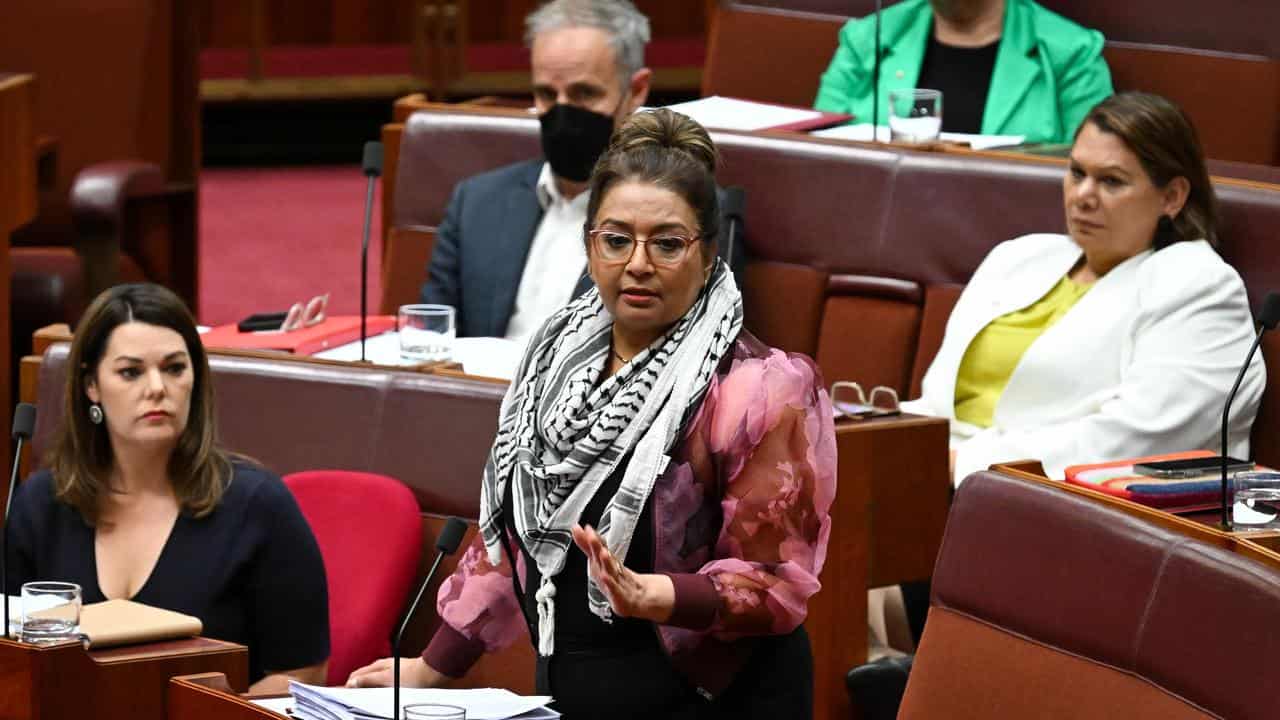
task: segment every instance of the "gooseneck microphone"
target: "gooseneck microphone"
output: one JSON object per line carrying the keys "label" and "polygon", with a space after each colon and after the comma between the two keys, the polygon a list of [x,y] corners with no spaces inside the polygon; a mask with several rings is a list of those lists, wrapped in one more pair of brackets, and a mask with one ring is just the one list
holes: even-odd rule
{"label": "gooseneck microphone", "polygon": [[438,553],[431,567],[419,587],[415,597],[403,616],[392,643],[393,673],[393,720],[400,720],[400,645],[406,629],[443,558],[454,553],[457,549],[466,532],[467,527],[466,522],[456,517],[449,517],[436,540],[435,547]]}
{"label": "gooseneck microphone", "polygon": [[9,616],[9,597],[7,579],[7,565],[8,557],[7,548],[8,522],[10,509],[15,489],[24,440],[29,440],[33,433],[36,417],[36,406],[29,403],[19,403],[15,409],[12,428],[12,436],[15,441],[15,451],[4,509],[3,519],[4,523],[3,530],[0,534],[0,593],[3,593],[4,635],[5,639],[11,639]]}
{"label": "gooseneck microphone", "polygon": [[872,142],[878,142],[879,93],[881,56],[881,22],[882,0],[876,0],[875,7],[874,34],[874,54],[872,74],[872,103],[873,107],[872,124]]}
{"label": "gooseneck microphone", "polygon": [[361,363],[366,361],[365,347],[367,335],[367,264],[374,194],[377,178],[381,175],[383,164],[383,147],[380,142],[371,141],[364,144],[362,166],[364,175],[368,178],[362,239],[360,281],[360,321]]}
{"label": "gooseneck microphone", "polygon": [[1228,436],[1229,414],[1232,403],[1245,374],[1265,332],[1274,329],[1280,320],[1280,293],[1272,292],[1265,297],[1259,316],[1259,330],[1242,366],[1227,397],[1222,416],[1221,443],[1221,493],[1222,509],[1221,519],[1223,528],[1230,530],[1232,526],[1228,501]]}

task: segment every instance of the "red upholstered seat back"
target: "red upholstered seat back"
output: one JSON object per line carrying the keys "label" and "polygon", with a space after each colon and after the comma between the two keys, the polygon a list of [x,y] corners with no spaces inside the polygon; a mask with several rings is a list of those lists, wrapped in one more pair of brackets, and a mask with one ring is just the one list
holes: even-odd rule
{"label": "red upholstered seat back", "polygon": [[342,684],[353,670],[390,653],[390,638],[404,606],[421,554],[421,515],[413,493],[399,480],[371,473],[323,470],[294,473],[283,478],[311,526],[324,559],[329,597],[331,648],[327,684]]}

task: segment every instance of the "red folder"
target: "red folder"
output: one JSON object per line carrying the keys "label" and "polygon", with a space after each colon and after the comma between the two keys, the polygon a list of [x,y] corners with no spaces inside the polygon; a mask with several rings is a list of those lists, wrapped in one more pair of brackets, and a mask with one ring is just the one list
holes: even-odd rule
{"label": "red folder", "polygon": [[[201,336],[204,344],[208,348],[255,349],[280,351],[300,355],[308,355],[358,340],[360,336],[360,316],[331,316],[316,325],[288,332],[239,332],[235,324],[217,326]],[[371,337],[396,328],[396,319],[392,316],[368,316],[367,321],[367,336]]]}

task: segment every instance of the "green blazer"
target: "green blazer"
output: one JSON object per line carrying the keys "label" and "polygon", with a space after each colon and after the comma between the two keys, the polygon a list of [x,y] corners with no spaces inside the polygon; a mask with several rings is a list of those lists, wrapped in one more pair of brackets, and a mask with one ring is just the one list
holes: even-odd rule
{"label": "green blazer", "polygon": [[[1101,54],[1105,38],[1098,32],[1084,28],[1028,0],[1006,0],[1004,26],[982,119],[982,134],[1025,135],[1028,142],[1071,143],[1076,129],[1092,107],[1113,93],[1109,70]],[[850,20],[840,32],[838,49],[822,79],[815,105],[818,110],[853,114],[856,122],[870,122],[874,39],[874,16]],[[882,60],[880,70],[880,124],[887,124],[889,90],[915,88],[932,28],[933,13],[928,0],[905,0],[882,11],[881,36]]]}

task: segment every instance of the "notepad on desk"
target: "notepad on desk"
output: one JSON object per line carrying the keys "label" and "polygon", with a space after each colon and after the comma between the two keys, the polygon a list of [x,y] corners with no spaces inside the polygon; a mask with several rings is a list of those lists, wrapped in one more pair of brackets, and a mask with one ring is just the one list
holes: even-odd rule
{"label": "notepad on desk", "polygon": [[743,131],[772,130],[788,130],[803,131],[835,125],[851,119],[850,115],[830,113],[809,109],[716,96],[708,97],[667,106],[671,110],[687,116],[708,128]]}
{"label": "notepad on desk", "polygon": [[[87,638],[89,646],[95,649],[192,637],[199,635],[203,630],[200,618],[121,599],[85,605],[81,608],[79,633]],[[11,634],[17,637],[21,632],[23,599],[18,596],[10,596],[9,618]],[[38,613],[44,609],[55,607],[63,603],[59,598],[48,597],[41,599],[28,598],[27,602],[37,602],[36,608],[28,608],[28,612]]]}
{"label": "notepad on desk", "polygon": [[[964,144],[975,150],[986,150],[1016,146],[1025,143],[1025,135],[989,135],[943,132],[939,136],[939,141]],[[817,130],[810,133],[814,137],[865,142],[874,140],[870,123],[862,123]],[[883,142],[891,142],[891,132],[889,127],[881,125],[877,128],[874,139]]]}

